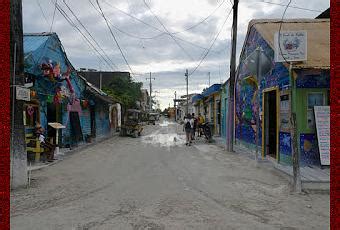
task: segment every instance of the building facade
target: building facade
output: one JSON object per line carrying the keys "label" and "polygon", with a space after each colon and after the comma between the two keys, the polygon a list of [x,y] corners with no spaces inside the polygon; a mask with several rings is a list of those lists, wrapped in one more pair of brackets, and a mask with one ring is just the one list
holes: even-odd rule
{"label": "building facade", "polygon": [[[291,119],[292,112],[296,113],[297,140],[301,166],[320,166],[320,158],[318,150],[318,142],[316,133],[313,107],[329,105],[329,92],[330,72],[329,51],[330,43],[329,38],[330,32],[329,19],[293,19],[284,21],[282,25],[282,31],[307,31],[307,61],[293,62],[291,66],[284,62],[276,62],[274,47],[274,36],[280,27],[280,20],[254,20],[250,22],[244,45],[241,53],[235,85],[235,140],[237,145],[242,145],[252,151],[257,148],[262,151],[262,157],[270,157],[283,164],[292,164],[292,145],[291,134],[292,130]],[[285,40],[285,46],[292,48],[299,45],[296,41]],[[256,135],[258,131],[258,143],[256,143]],[[292,68],[291,75],[288,69]],[[257,112],[259,106],[259,114]],[[259,116],[259,124],[257,121]]]}
{"label": "building facade", "polygon": [[[110,112],[110,106],[114,104],[113,100],[100,90],[88,82],[77,73],[67,57],[60,40],[56,33],[41,33],[39,34],[24,34],[25,71],[25,77],[32,80],[31,93],[31,100],[25,104],[23,113],[24,119],[25,132],[27,137],[32,135],[36,125],[39,124],[46,130],[45,134],[50,141],[55,144],[58,138],[59,145],[63,147],[74,146],[82,142],[90,141],[95,138],[107,137],[111,135]],[[59,136],[56,135],[56,130],[48,124],[55,122],[59,123],[66,127],[60,130]]]}

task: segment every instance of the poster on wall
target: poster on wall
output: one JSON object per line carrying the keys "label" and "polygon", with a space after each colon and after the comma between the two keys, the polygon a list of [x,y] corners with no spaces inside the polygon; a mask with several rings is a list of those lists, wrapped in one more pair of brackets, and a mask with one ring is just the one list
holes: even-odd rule
{"label": "poster on wall", "polygon": [[280,131],[289,133],[290,131],[290,107],[289,94],[285,94],[280,96]]}
{"label": "poster on wall", "polygon": [[275,61],[275,62],[294,61],[306,61],[307,59],[307,31],[281,31],[280,34],[280,38],[279,36],[279,32],[276,32],[274,36]]}
{"label": "poster on wall", "polygon": [[317,135],[319,150],[321,165],[330,165],[330,106],[314,106],[315,122],[317,131]]}

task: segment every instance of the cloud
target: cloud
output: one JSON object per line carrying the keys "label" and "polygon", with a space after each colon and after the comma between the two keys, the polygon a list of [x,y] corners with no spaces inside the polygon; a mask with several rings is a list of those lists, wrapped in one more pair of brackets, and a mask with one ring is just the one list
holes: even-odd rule
{"label": "cloud", "polygon": [[[162,26],[141,0],[99,0],[102,9],[112,25],[112,29],[128,61],[136,75],[135,79],[144,83],[144,87],[148,89],[148,84],[145,80],[150,70],[157,80],[153,81],[153,89],[159,91],[157,95],[163,108],[171,103],[176,89],[177,95],[186,94],[184,73],[187,68],[191,71],[195,68],[211,44],[231,8],[230,0],[226,0],[216,12],[198,26],[186,31],[185,30],[200,22],[215,10],[222,0],[208,0],[204,1],[190,0],[174,0],[170,1],[158,0],[146,0],[149,6],[170,32],[175,33],[172,37],[166,33]],[[229,78],[230,40],[232,21],[231,15],[216,42],[198,69],[189,79],[189,92],[199,92],[208,85],[208,72],[210,72],[210,84],[223,82]],[[118,70],[124,71],[128,69],[103,19],[97,11],[88,0],[71,1],[65,0],[87,29],[96,40],[100,47],[110,58],[119,68]],[[95,52],[86,42],[76,29],[69,25],[60,13],[56,11],[53,28],[60,38],[64,46],[69,59],[76,68],[84,67],[107,70],[112,70],[99,60]],[[284,7],[255,0],[248,0],[239,2],[238,25],[237,58],[243,45],[249,21],[255,18],[281,18]],[[38,1],[23,0],[23,18],[24,32],[39,32],[50,31],[54,8],[53,1]],[[319,0],[301,0],[293,2],[291,6],[305,7],[322,11],[329,7],[329,1]],[[314,18],[320,13],[290,8],[287,11],[286,18]],[[75,23],[75,19],[61,0],[57,2]],[[289,0],[267,0],[274,3],[287,4]],[[86,34],[79,23],[75,24]],[[90,1],[96,6],[95,0]]]}

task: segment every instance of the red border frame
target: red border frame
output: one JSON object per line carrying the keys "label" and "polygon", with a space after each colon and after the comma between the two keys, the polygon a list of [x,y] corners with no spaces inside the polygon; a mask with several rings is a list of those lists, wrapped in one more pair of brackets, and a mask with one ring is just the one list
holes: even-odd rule
{"label": "red border frame", "polygon": [[0,229],[10,229],[10,0],[0,0],[0,55],[1,53],[0,60],[0,82],[1,82],[0,86],[2,94],[0,102],[0,108],[2,108],[0,115],[0,162]]}
{"label": "red border frame", "polygon": [[340,159],[338,151],[340,143],[337,139],[340,135],[340,133],[337,128],[340,127],[340,92],[336,89],[340,88],[340,56],[339,58],[340,50],[340,43],[339,39],[340,35],[340,31],[337,29],[340,25],[340,0],[330,0],[331,8],[330,7],[331,22],[330,34],[331,48],[331,97],[331,125],[330,129],[331,137],[331,155],[330,153],[331,160],[330,173],[331,171],[330,181],[331,179],[330,188],[330,220],[331,230],[340,229],[340,163]]}

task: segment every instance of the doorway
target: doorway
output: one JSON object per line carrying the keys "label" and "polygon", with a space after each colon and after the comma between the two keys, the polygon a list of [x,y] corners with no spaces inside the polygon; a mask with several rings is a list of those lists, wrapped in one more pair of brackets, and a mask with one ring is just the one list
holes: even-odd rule
{"label": "doorway", "polygon": [[53,143],[57,143],[55,142],[56,134],[56,130],[50,126],[49,127],[48,123],[54,122],[58,122],[57,119],[57,109],[55,104],[53,103],[47,103],[47,133],[47,137],[52,138],[53,138]]}
{"label": "doorway", "polygon": [[278,126],[278,116],[279,112],[278,103],[278,89],[274,88],[263,92],[263,104],[264,118],[262,122],[263,127],[262,134],[262,146],[263,156],[268,156],[278,160],[278,143],[279,139]]}

